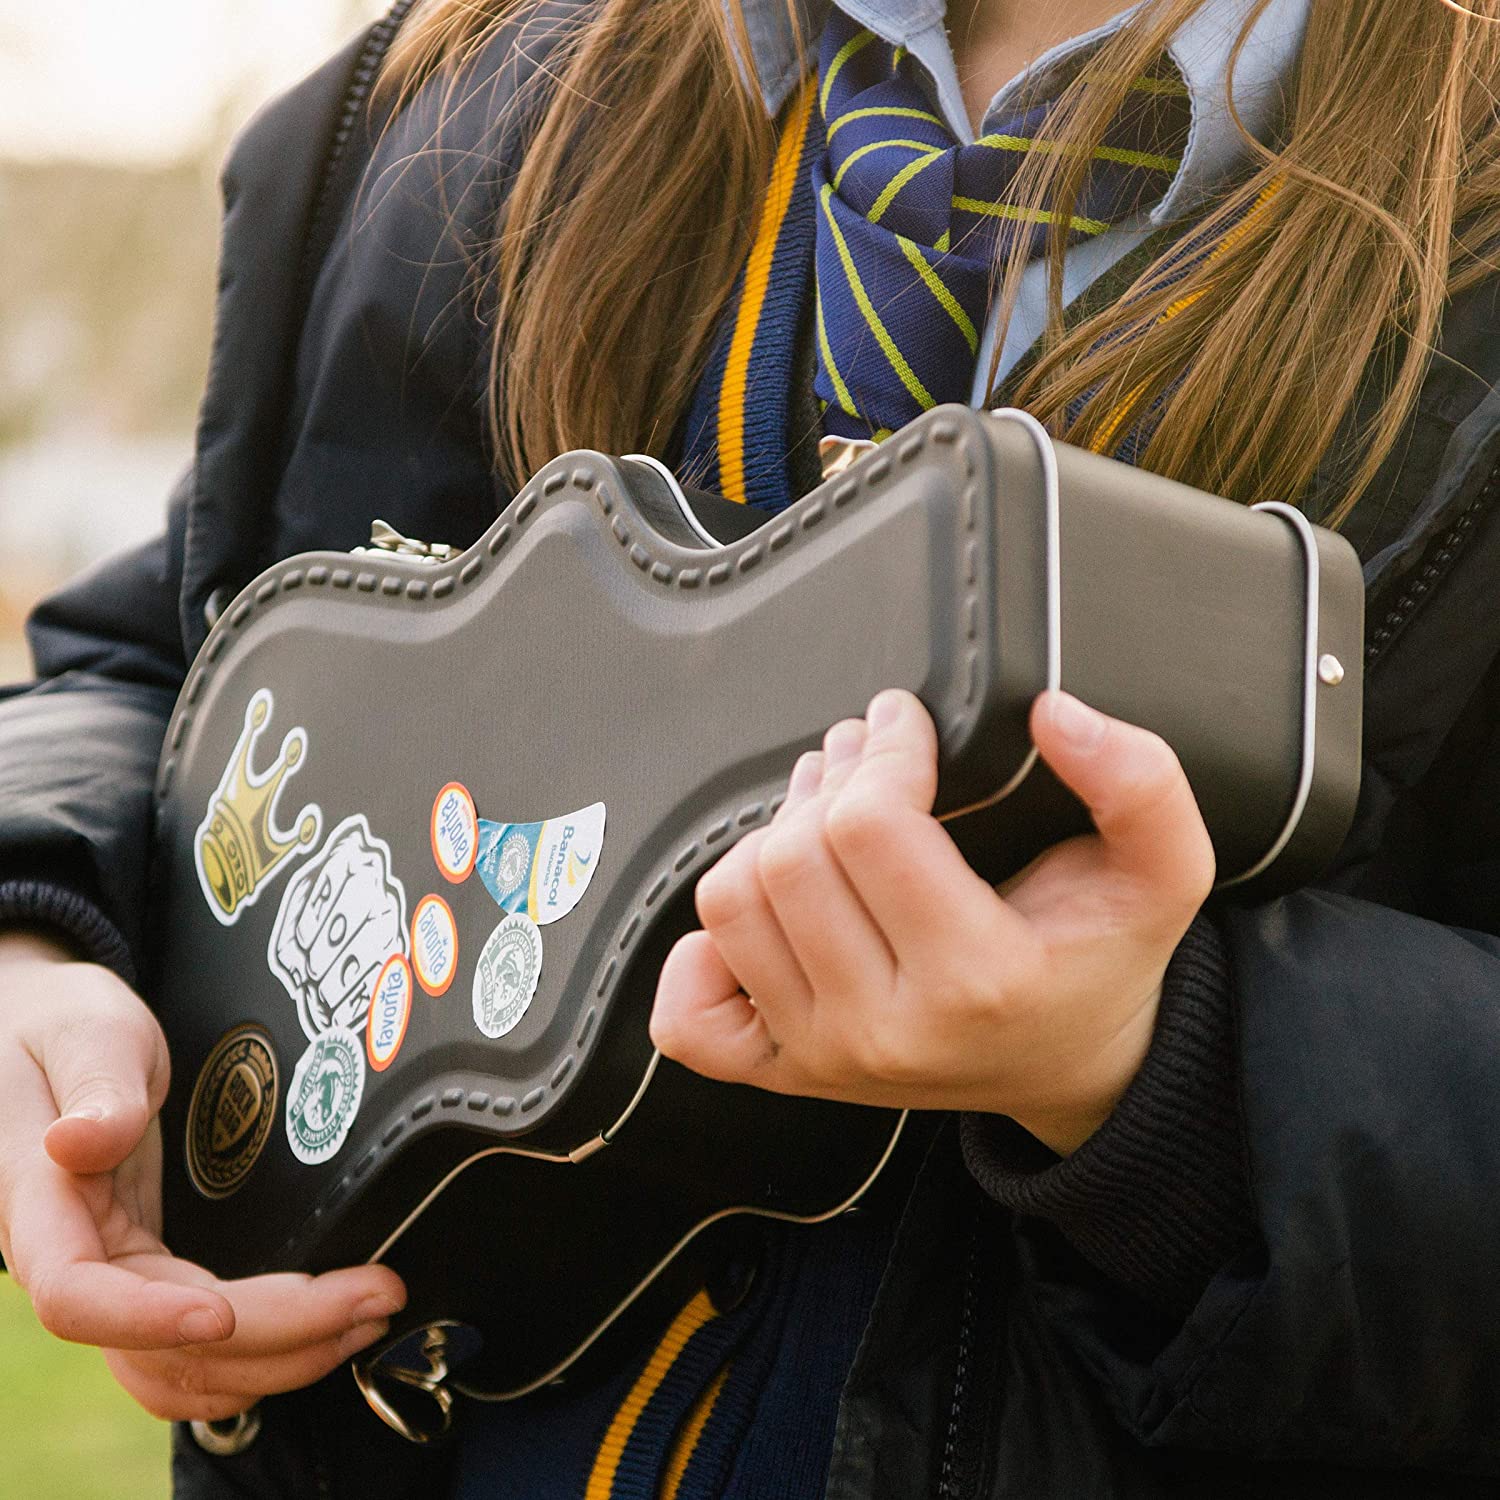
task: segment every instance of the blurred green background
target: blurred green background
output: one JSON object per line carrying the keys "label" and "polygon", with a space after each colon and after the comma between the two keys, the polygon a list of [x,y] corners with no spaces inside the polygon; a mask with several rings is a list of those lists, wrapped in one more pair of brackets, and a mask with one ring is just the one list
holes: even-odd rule
{"label": "blurred green background", "polygon": [[[190,456],[195,409],[207,358],[218,232],[217,172],[230,137],[261,102],[298,77],[387,5],[385,0],[79,0],[48,8],[28,0],[0,0],[0,684],[28,674],[20,626],[33,601],[72,572],[157,530],[171,481]],[[166,1428],[144,1415],[115,1386],[98,1352],[64,1345],[41,1333],[20,1290],[0,1274],[0,1500],[158,1500],[168,1494]]]}
{"label": "blurred green background", "polygon": [[168,1428],[147,1416],[115,1385],[99,1352],[62,1344],[41,1331],[22,1292],[6,1278],[0,1276],[0,1496],[7,1500],[143,1500],[167,1496]]}

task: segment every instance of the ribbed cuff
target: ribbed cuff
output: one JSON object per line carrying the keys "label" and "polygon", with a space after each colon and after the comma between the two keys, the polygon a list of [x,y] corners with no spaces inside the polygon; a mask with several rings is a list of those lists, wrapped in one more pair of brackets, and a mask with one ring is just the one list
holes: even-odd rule
{"label": "ribbed cuff", "polygon": [[113,922],[89,900],[64,887],[34,880],[0,881],[0,928],[21,926],[51,929],[70,944],[84,959],[111,969],[128,984],[135,985],[136,968],[127,943]]}
{"label": "ribbed cuff", "polygon": [[1155,1034],[1144,1064],[1105,1125],[1069,1158],[1061,1160],[1013,1122],[994,1115],[965,1115],[960,1136],[968,1168],[985,1192],[1016,1213],[1050,1220],[1099,1271],[1166,1311],[1182,1315],[1196,1303],[1214,1274],[1252,1237],[1254,1225],[1238,1093],[1229,961],[1215,924],[1200,914],[1184,938],[1167,970]]}

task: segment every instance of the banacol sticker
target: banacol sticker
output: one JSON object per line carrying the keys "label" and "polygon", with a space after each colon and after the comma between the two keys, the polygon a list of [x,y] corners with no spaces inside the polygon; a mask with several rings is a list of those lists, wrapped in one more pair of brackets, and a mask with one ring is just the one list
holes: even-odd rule
{"label": "banacol sticker", "polygon": [[542,966],[543,944],[539,928],[525,913],[513,913],[504,918],[487,939],[475,970],[472,995],[473,1013],[476,1026],[485,1035],[496,1040],[512,1031],[525,1015],[536,992]]}
{"label": "banacol sticker", "polygon": [[275,711],[272,691],[263,687],[252,696],[246,709],[241,733],[194,838],[194,857],[199,882],[211,914],[223,925],[234,925],[295,855],[306,850],[318,839],[323,815],[316,804],[307,804],[298,814],[293,831],[279,828],[276,814],[283,785],[301,767],[307,751],[307,733],[300,725],[287,731],[276,759],[261,772],[252,767],[258,741]]}
{"label": "banacol sticker", "polygon": [[431,818],[431,838],[434,860],[445,879],[456,884],[464,882],[473,870],[478,852],[478,820],[474,799],[461,783],[451,782],[440,791],[434,802]]}
{"label": "banacol sticker", "polygon": [[295,1068],[287,1095],[286,1124],[287,1138],[294,1156],[305,1165],[314,1166],[330,1160],[342,1147],[358,1114],[365,1081],[365,1050],[358,1037],[347,1028],[337,1027],[327,1030],[309,1044]]}
{"label": "banacol sticker", "polygon": [[392,954],[408,955],[405,891],[392,872],[390,848],[372,833],[363,814],[355,814],[337,825],[321,851],[300,870],[285,892],[267,948],[268,965],[295,1002],[304,1032],[311,1040],[337,1027],[359,1032],[365,1026],[375,982]]}
{"label": "banacol sticker", "polygon": [[412,964],[419,982],[427,993],[435,997],[443,995],[451,984],[457,968],[458,950],[458,936],[452,911],[443,899],[435,895],[428,895],[419,902],[413,917],[411,936]]}
{"label": "banacol sticker", "polygon": [[186,1147],[190,1179],[199,1192],[209,1199],[225,1199],[239,1189],[259,1159],[274,1124],[278,1095],[278,1068],[269,1037],[259,1026],[239,1025],[218,1041],[199,1073],[189,1105]]}
{"label": "banacol sticker", "polygon": [[566,816],[529,824],[501,823],[480,819],[477,867],[482,881],[503,911],[525,914],[540,927],[566,917],[582,899],[596,871],[604,839],[607,806],[601,801]]}
{"label": "banacol sticker", "polygon": [[414,995],[412,968],[404,955],[396,954],[387,961],[375,983],[366,1032],[366,1049],[369,1062],[374,1071],[383,1072],[390,1066],[402,1046],[410,1020]]}

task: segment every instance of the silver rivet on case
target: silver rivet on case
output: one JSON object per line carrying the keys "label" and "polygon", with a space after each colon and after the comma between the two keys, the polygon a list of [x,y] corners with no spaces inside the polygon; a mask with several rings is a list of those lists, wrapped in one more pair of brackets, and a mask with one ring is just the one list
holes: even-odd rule
{"label": "silver rivet on case", "polygon": [[1331,654],[1325,654],[1320,657],[1318,664],[1318,676],[1321,682],[1329,686],[1338,686],[1345,678],[1345,669],[1341,661],[1335,656]]}

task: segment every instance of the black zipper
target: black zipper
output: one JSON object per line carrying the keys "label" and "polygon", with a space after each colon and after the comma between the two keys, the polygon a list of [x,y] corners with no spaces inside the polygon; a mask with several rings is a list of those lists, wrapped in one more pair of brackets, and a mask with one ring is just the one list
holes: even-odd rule
{"label": "black zipper", "polygon": [[972,1218],[965,1264],[960,1323],[952,1401],[946,1433],[936,1500],[961,1500],[957,1485],[956,1466],[969,1387],[979,1295],[979,1252],[981,1233],[982,1205],[977,1205]]}
{"label": "black zipper", "polygon": [[1429,544],[1413,576],[1391,606],[1369,630],[1365,650],[1365,669],[1367,674],[1409,624],[1411,619],[1451,570],[1473,533],[1478,522],[1500,494],[1500,464],[1491,471],[1483,488],[1458,516],[1449,530]]}

